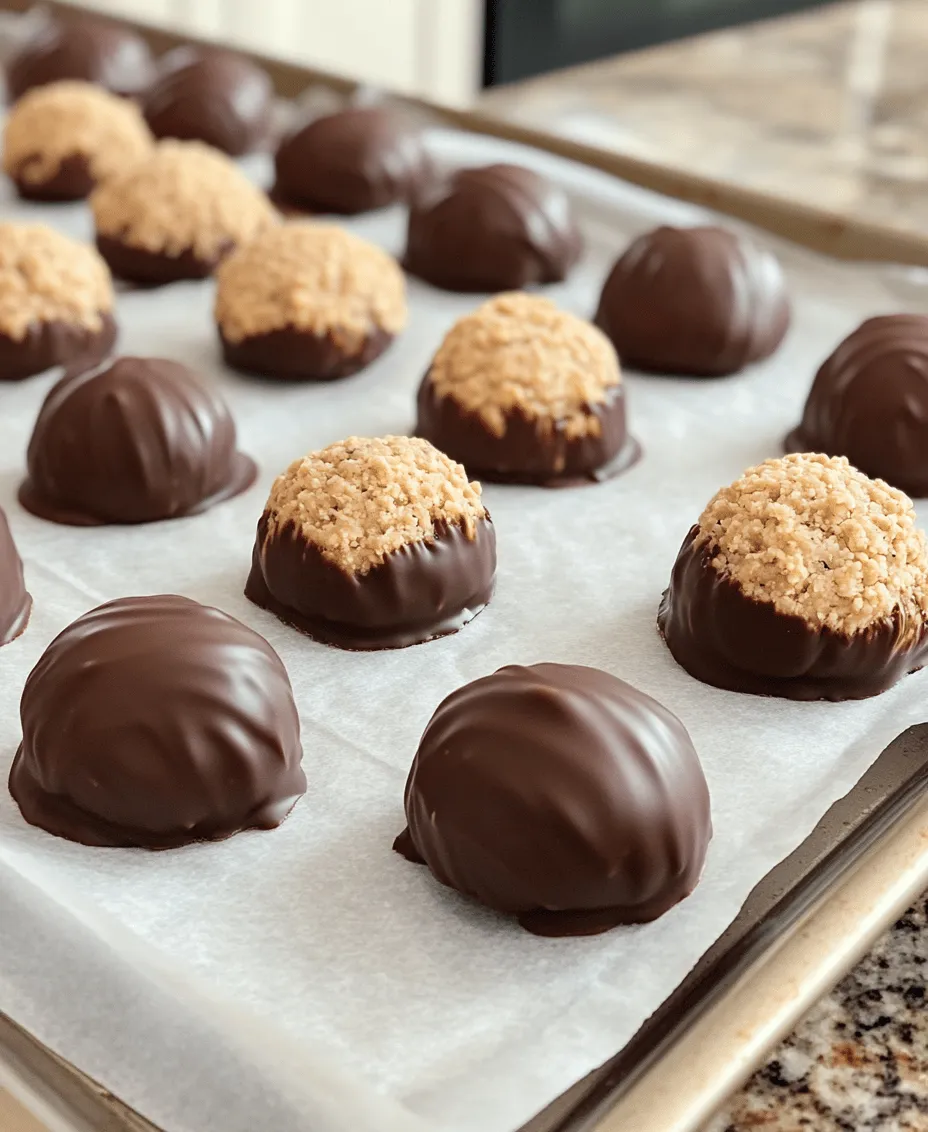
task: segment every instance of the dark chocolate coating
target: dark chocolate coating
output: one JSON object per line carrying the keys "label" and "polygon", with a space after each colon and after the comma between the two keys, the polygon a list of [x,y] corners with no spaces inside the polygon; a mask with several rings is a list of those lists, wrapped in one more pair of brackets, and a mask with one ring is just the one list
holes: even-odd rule
{"label": "dark chocolate coating", "polygon": [[247,489],[256,479],[256,464],[236,449],[236,426],[222,398],[185,365],[162,359],[123,357],[99,368],[65,376],[49,392],[38,415],[27,453],[28,476],[18,492],[21,504],[39,517],[63,524],[86,525],[142,523],[196,514]]}
{"label": "dark chocolate coating", "polygon": [[284,381],[302,382],[334,380],[354,375],[378,358],[394,340],[394,336],[379,328],[369,335],[358,352],[347,355],[331,335],[316,335],[310,331],[288,327],[248,337],[235,343],[227,339],[220,328],[219,334],[224,360],[232,368],[243,373]]}
{"label": "dark chocolate coating", "polygon": [[275,157],[276,180],[272,195],[281,205],[309,211],[353,215],[411,199],[430,177],[430,165],[418,130],[396,113],[379,106],[350,108],[314,119],[282,140]]}
{"label": "dark chocolate coating", "polygon": [[272,110],[273,88],[268,74],[245,57],[228,51],[180,47],[170,52],[161,60],[157,77],[145,94],[141,108],[155,137],[202,141],[233,156],[248,152],[266,139]]}
{"label": "dark chocolate coating", "polygon": [[179,255],[172,255],[162,252],[153,252],[127,244],[115,238],[98,234],[95,241],[98,250],[115,277],[142,286],[159,286],[179,281],[202,279],[211,275],[222,259],[234,247],[231,242],[218,254],[210,260],[201,259],[191,250],[186,250]]}
{"label": "dark chocolate coating", "polygon": [[848,636],[830,629],[811,626],[804,618],[778,612],[773,603],[748,598],[737,583],[712,566],[709,544],[696,545],[699,528],[695,525],[686,537],[674,565],[670,586],[663,596],[658,615],[658,627],[675,660],[694,677],[707,684],[732,691],[807,701],[863,699],[882,693],[907,674],[921,668],[928,654],[928,634],[923,624],[907,623],[901,611],[868,629]]}
{"label": "dark chocolate coating", "polygon": [[0,646],[7,644],[19,636],[26,628],[32,608],[32,599],[25,587],[22,563],[11,534],[5,513],[0,508]]}
{"label": "dark chocolate coating", "polygon": [[618,260],[604,285],[595,322],[611,339],[623,364],[634,369],[667,374],[709,377],[730,375],[774,353],[789,329],[791,312],[781,268],[773,254],[726,230],[714,227],[688,228],[661,227],[636,239]]}
{"label": "dark chocolate coating", "polygon": [[61,202],[85,199],[96,185],[88,158],[83,154],[74,154],[65,158],[52,176],[41,182],[28,181],[19,176],[12,177],[18,195],[23,199],[39,202]]}
{"label": "dark chocolate coating", "polygon": [[0,332],[0,381],[18,381],[43,372],[57,365],[78,366],[84,367],[93,365],[111,352],[117,337],[117,326],[109,312],[101,314],[101,327],[96,332],[78,324],[59,321],[35,323],[30,326],[22,339],[14,339]]}
{"label": "dark chocolate coating", "polygon": [[905,314],[868,319],[835,350],[818,371],[807,400],[800,425],[785,439],[786,451],[814,451],[844,457],[870,477],[881,478],[912,496],[928,497],[928,316]]}
{"label": "dark chocolate coating", "polygon": [[654,920],[693,891],[700,877],[712,832],[708,789],[696,752],[682,723],[660,703],[606,672],[580,665],[540,664],[529,667],[509,666],[452,692],[439,706],[423,734],[405,788],[406,829],[393,846],[410,860],[424,862],[442,883],[501,912],[517,915],[520,925],[537,935],[555,936],[594,934],[620,925]]}
{"label": "dark chocolate coating", "polygon": [[79,80],[98,84],[118,94],[135,95],[149,85],[153,70],[151,53],[144,39],[130,29],[96,17],[69,14],[47,19],[34,36],[30,38],[8,62],[6,72],[8,95],[13,102],[31,88],[62,80]]}
{"label": "dark chocolate coating", "polygon": [[169,848],[197,841],[221,839],[248,828],[270,829],[280,824],[305,790],[298,715],[286,669],[265,639],[223,612],[175,595],[118,599],[81,616],[52,641],[27,680],[21,703],[23,738],[10,772],[9,789],[27,821],[61,837],[87,845]]}
{"label": "dark chocolate coating", "polygon": [[531,170],[517,165],[497,164],[491,166],[458,170],[448,181],[435,184],[414,201],[410,212],[404,266],[409,272],[438,287],[457,292],[492,292],[519,289],[563,280],[582,253],[582,238],[574,219],[569,198],[563,189]]}
{"label": "dark chocolate coating", "polygon": [[349,573],[328,559],[292,525],[270,535],[266,513],[259,522],[250,573],[244,593],[248,599],[319,642],[350,650],[400,649],[458,631],[481,612],[490,601],[495,587],[496,553],[495,531],[489,517],[478,523],[474,540],[458,525],[436,524],[435,538],[407,544],[362,575]]}
{"label": "dark chocolate coating", "polygon": [[632,467],[642,455],[640,445],[627,433],[624,385],[615,385],[604,403],[591,408],[601,424],[600,434],[569,438],[559,425],[545,431],[518,409],[506,413],[506,428],[502,437],[492,433],[478,413],[466,409],[452,396],[438,396],[428,374],[420,385],[417,401],[416,435],[426,439],[453,459],[463,464],[471,478],[490,481],[529,484],[548,487],[570,486],[609,479]]}

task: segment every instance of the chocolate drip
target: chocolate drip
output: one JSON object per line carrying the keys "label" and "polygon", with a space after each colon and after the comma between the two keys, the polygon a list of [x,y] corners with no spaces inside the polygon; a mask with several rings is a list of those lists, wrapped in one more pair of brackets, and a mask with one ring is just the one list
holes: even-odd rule
{"label": "chocolate drip", "polygon": [[224,360],[232,368],[244,373],[284,381],[331,381],[354,375],[378,358],[393,342],[394,336],[379,328],[373,330],[355,353],[347,353],[331,333],[320,335],[291,326],[247,337],[237,342],[227,340],[220,327],[219,334]]}
{"label": "chocolate drip", "polygon": [[24,163],[13,177],[14,182],[18,195],[24,199],[39,202],[62,202],[80,200],[86,198],[95,186],[96,182],[92,174],[88,158],[83,154],[72,154],[62,160],[57,170],[48,178],[39,182],[25,180],[22,174],[24,169],[28,167],[28,161]]}
{"label": "chocolate drip", "polygon": [[117,326],[110,312],[101,312],[101,327],[94,331],[83,325],[59,320],[30,324],[23,338],[15,339],[0,332],[0,381],[18,381],[46,371],[58,365],[83,368],[94,365],[111,352],[117,337]]}
{"label": "chocolate drip", "polygon": [[127,244],[114,237],[96,234],[96,247],[115,277],[143,286],[159,286],[179,281],[201,279],[209,276],[233,246],[231,241],[227,242],[219,252],[208,260],[204,260],[189,249],[177,255],[171,255],[165,252],[154,252]]}
{"label": "chocolate drip", "polygon": [[713,567],[711,547],[697,542],[699,528],[695,525],[686,537],[674,566],[670,586],[663,596],[658,615],[658,627],[675,660],[694,677],[710,685],[732,691],[802,700],[842,700],[867,698],[882,693],[907,674],[921,668],[928,653],[928,631],[923,623],[907,620],[901,610],[868,629],[849,636],[824,627],[811,626],[804,618],[778,612],[773,603],[748,598],[738,584]]}
{"label": "chocolate drip", "polygon": [[427,373],[418,391],[416,433],[465,466],[470,476],[480,480],[558,487],[605,481],[629,469],[641,458],[641,446],[627,433],[624,385],[616,385],[609,390],[607,401],[587,408],[599,420],[600,432],[570,438],[560,423],[550,423],[546,429],[539,420],[529,418],[518,408],[505,413],[505,430],[501,437],[491,432],[479,414],[463,407],[452,395],[439,396]]}
{"label": "chocolate drip", "polygon": [[402,546],[364,574],[350,574],[327,558],[291,524],[272,531],[267,513],[259,521],[251,571],[245,590],[246,597],[319,642],[350,650],[403,648],[458,631],[483,610],[494,593],[496,560],[495,532],[489,517],[479,522],[473,540],[460,525],[436,524],[434,537]]}

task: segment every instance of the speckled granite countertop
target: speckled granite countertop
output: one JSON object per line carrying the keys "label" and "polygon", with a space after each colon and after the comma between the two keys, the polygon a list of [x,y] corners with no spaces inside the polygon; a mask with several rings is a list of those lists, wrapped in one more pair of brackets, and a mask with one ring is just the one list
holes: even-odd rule
{"label": "speckled granite countertop", "polygon": [[[862,0],[582,67],[486,93],[483,108],[520,122],[589,143],[833,209],[848,216],[924,233],[928,224],[928,0]],[[705,1132],[928,1132],[928,893],[809,1015],[708,1127]]]}
{"label": "speckled granite countertop", "polygon": [[928,1127],[928,892],[839,985],[810,1012],[744,1088],[706,1128],[705,1132],[798,1132],[804,1128],[820,1132],[924,1132]]}

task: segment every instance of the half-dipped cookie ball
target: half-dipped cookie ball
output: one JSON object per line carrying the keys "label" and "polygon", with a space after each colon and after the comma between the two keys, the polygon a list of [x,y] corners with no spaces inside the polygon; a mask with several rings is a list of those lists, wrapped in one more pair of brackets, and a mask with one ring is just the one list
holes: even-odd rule
{"label": "half-dipped cookie ball", "polygon": [[49,391],[38,417],[27,452],[28,476],[19,491],[20,502],[33,513],[54,522],[75,525],[142,523],[196,514],[247,489],[257,476],[255,463],[237,450],[235,424],[221,396],[186,366],[166,359],[123,357],[81,374],[67,375]]}
{"label": "half-dipped cookie ball", "polygon": [[64,201],[85,198],[99,182],[147,157],[153,145],[151,134],[135,104],[90,84],[73,81],[64,81],[39,87],[29,92],[13,106],[6,120],[3,136],[3,169],[14,182],[20,197],[43,201]]}
{"label": "half-dipped cookie ball", "polygon": [[699,881],[712,832],[708,788],[692,742],[681,722],[660,703],[606,672],[580,665],[540,664],[528,667],[509,666],[456,690],[441,703],[424,731],[406,784],[405,808],[408,827],[394,845],[408,859],[426,864],[440,882],[500,912],[511,914],[529,931],[544,936],[588,935],[620,925],[654,920],[689,894]]}
{"label": "half-dipped cookie ball", "polygon": [[26,628],[32,608],[32,599],[25,586],[22,562],[10,531],[5,513],[0,508],[0,646],[7,644],[19,636]]}
{"label": "half-dipped cookie ball", "polygon": [[162,141],[148,158],[107,179],[89,198],[95,222],[97,247],[116,277],[143,285],[156,285],[208,276],[231,250],[278,220],[277,215],[265,194],[247,180],[232,161],[214,149],[197,142]]}
{"label": "half-dipped cookie ball", "polygon": [[638,237],[617,261],[603,288],[595,321],[611,339],[625,367],[666,374],[708,377],[730,375],[776,352],[790,325],[790,306],[780,265],[770,252],[729,231],[715,227],[680,228],[662,227]]}
{"label": "half-dipped cookie ball", "polygon": [[72,240],[43,225],[21,225],[0,222],[0,381],[20,380],[58,365],[84,362],[90,366],[110,352],[116,337],[116,325],[112,315],[114,300],[112,281],[106,264],[92,247]]}
{"label": "half-dipped cookie ball", "polygon": [[96,84],[119,95],[134,95],[147,87],[153,72],[151,52],[144,39],[127,27],[85,14],[59,12],[54,15],[45,15],[33,33],[8,61],[6,69],[7,90],[11,100],[19,99],[28,89],[64,80],[76,80]]}
{"label": "half-dipped cookie ball", "polygon": [[456,292],[491,292],[511,290],[563,280],[580,257],[583,242],[566,191],[528,168],[507,164],[498,164],[485,167],[462,169],[446,180],[438,181],[419,194],[411,207],[404,264],[408,271],[435,286]]}
{"label": "half-dipped cookie ball", "polygon": [[880,478],[913,496],[928,497],[928,316],[903,314],[869,319],[850,335],[820,367],[809,394],[800,424],[786,439],[787,450],[819,451],[845,457],[867,475]]}
{"label": "half-dipped cookie ball", "polygon": [[928,548],[910,500],[901,492],[852,468],[846,459],[818,454],[794,454],[753,467],[712,499],[682,545],[659,610],[658,626],[675,660],[699,681],[729,690],[801,700],[857,700],[881,693],[928,660]]}
{"label": "half-dipped cookie ball", "polygon": [[419,388],[417,433],[466,466],[468,473],[481,479],[556,485],[604,479],[628,468],[640,456],[640,448],[627,432],[625,390],[615,352],[605,335],[589,323],[559,309],[547,298],[521,293],[507,293],[490,300],[456,323],[444,340]]}
{"label": "half-dipped cookie ball", "polygon": [[458,631],[485,608],[494,590],[496,562],[495,533],[477,483],[470,483],[463,469],[423,439],[389,436],[375,439],[350,438],[296,461],[276,480],[259,523],[246,597],[317,640],[346,649],[363,650],[405,647]]}
{"label": "half-dipped cookie ball", "polygon": [[364,212],[411,199],[426,183],[430,174],[430,165],[421,138],[421,131],[394,111],[379,106],[356,106],[316,118],[298,128],[282,141],[275,155],[276,179],[272,197],[283,208],[348,215]]}
{"label": "half-dipped cookie ball", "polygon": [[249,59],[230,51],[182,46],[168,53],[159,60],[157,75],[145,93],[141,108],[155,137],[200,141],[234,156],[249,152],[267,137],[272,108],[273,89],[269,74]]}
{"label": "half-dipped cookie ball", "polygon": [[215,314],[225,361],[235,369],[277,379],[299,381],[326,381],[353,375],[379,357],[405,326],[407,315],[404,275],[394,260],[380,248],[336,226],[290,222],[264,232],[230,256],[218,271]]}
{"label": "half-dipped cookie ball", "polygon": [[104,604],[77,619],[52,641],[27,680],[21,703],[23,738],[11,768],[9,788],[26,821],[58,836],[87,845],[168,848],[199,841],[221,839],[245,829],[270,829],[280,824],[305,790],[298,714],[286,669],[270,645],[258,634],[225,613],[179,596],[128,597]]}

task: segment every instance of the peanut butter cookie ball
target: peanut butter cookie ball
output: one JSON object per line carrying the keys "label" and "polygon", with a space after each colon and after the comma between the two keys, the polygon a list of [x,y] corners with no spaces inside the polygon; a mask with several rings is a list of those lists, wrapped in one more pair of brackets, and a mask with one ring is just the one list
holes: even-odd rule
{"label": "peanut butter cookie ball", "polygon": [[676,661],[692,675],[706,683],[730,690],[804,700],[863,699],[883,692],[908,673],[920,668],[928,657],[928,547],[909,498],[880,480],[871,480],[841,458],[815,454],[794,454],[753,467],[713,498],[683,543],[659,611],[659,627]]}
{"label": "peanut butter cookie ball", "polygon": [[625,389],[615,352],[605,335],[589,323],[558,308],[547,298],[520,293],[506,293],[486,302],[454,325],[436,354],[419,390],[417,431],[481,479],[552,486],[605,479],[627,469],[639,458],[640,448],[627,432]]}
{"label": "peanut butter cookie ball", "polygon": [[235,369],[272,378],[299,381],[326,381],[353,375],[379,357],[406,325],[407,313],[404,275],[394,260],[381,249],[340,228],[322,224],[291,223],[263,232],[228,258],[218,272],[215,314],[225,361]]}
{"label": "peanut butter cookie ball", "polygon": [[277,221],[277,215],[264,193],[248,181],[228,157],[198,142],[165,141],[157,145],[147,159],[108,179],[89,198],[96,227],[97,246],[117,277],[143,285],[158,285],[180,280],[202,278],[211,274],[222,259],[237,246]]}
{"label": "peanut butter cookie ball", "polygon": [[0,223],[0,381],[20,380],[58,365],[85,362],[90,366],[110,352],[116,337],[116,325],[112,314],[114,301],[112,282],[106,264],[92,247],[76,242],[43,225],[23,225]]}
{"label": "peanut butter cookie ball", "polygon": [[137,107],[131,102],[90,84],[73,81],[64,81],[39,87],[29,92],[14,105],[6,120],[3,139],[3,167],[23,198],[41,201],[62,201],[82,199],[100,182],[131,167],[150,153],[154,141]]}
{"label": "peanut butter cookie ball", "polygon": [[362,650],[405,647],[458,631],[485,608],[494,590],[496,559],[494,527],[481,500],[480,484],[469,482],[465,470],[423,439],[389,436],[373,439],[351,438],[295,461],[275,482],[258,527],[251,572],[245,592],[249,599],[321,642],[347,649]]}

